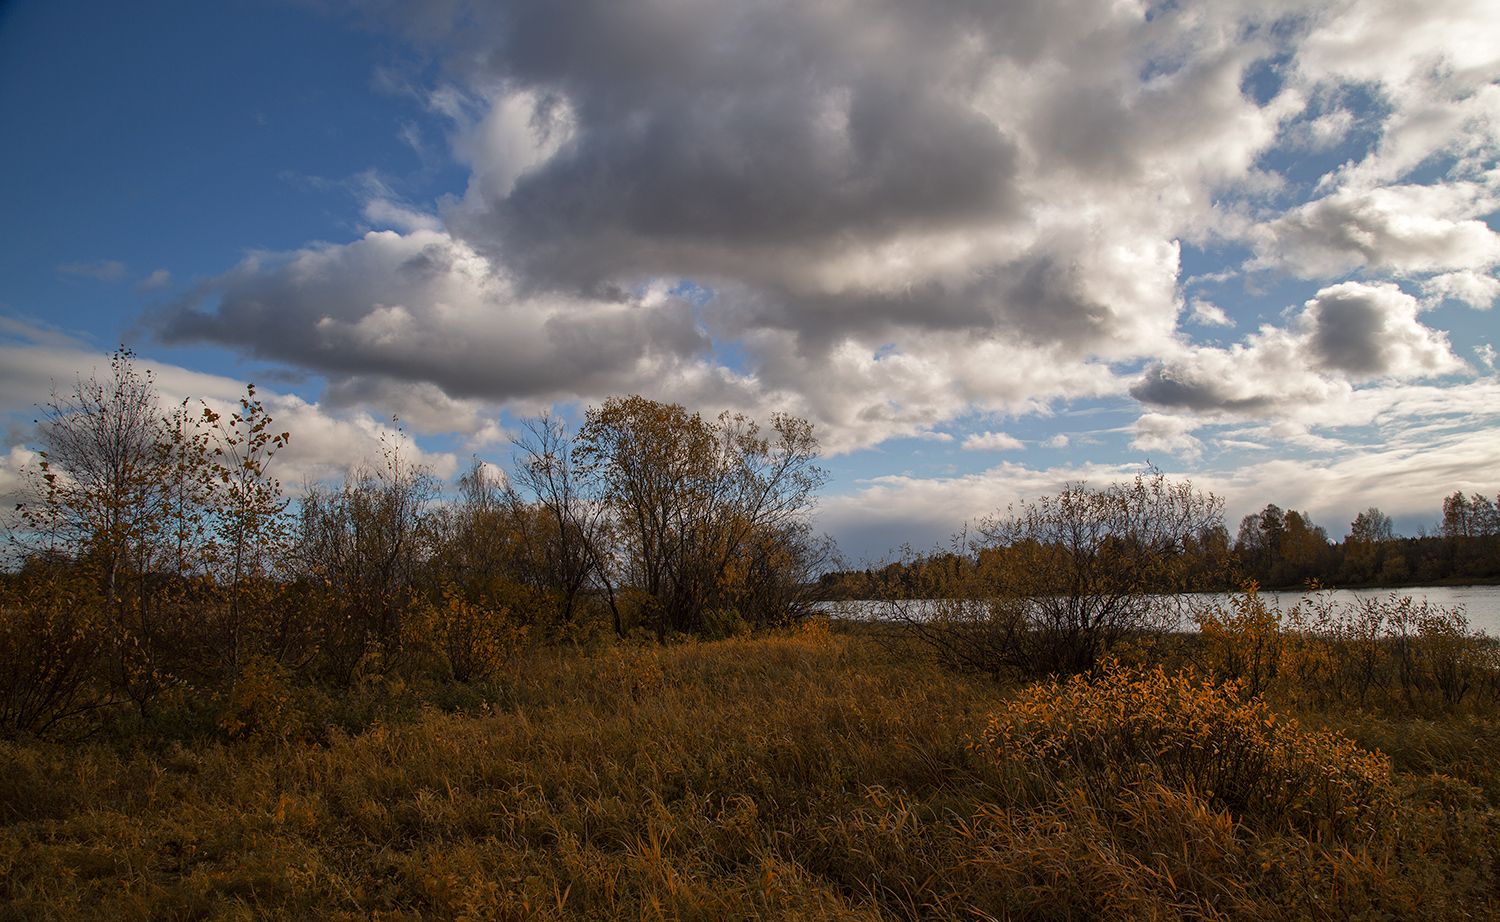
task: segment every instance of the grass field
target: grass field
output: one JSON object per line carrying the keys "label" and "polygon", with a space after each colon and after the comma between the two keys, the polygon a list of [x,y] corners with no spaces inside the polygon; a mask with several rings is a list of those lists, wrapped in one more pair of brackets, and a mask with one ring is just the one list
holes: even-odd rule
{"label": "grass field", "polygon": [[[1004,689],[816,623],[791,633],[704,643],[530,652],[503,680],[427,696],[429,704],[341,710],[268,678],[230,741],[204,734],[121,736],[83,744],[0,743],[0,919],[418,919],[641,918],[708,919],[1465,918],[1494,916],[1500,908],[1500,720],[1478,713],[1423,719],[1339,710],[1290,716],[1190,678],[1120,669],[1097,682]],[[367,691],[371,701],[404,699],[398,685]]]}

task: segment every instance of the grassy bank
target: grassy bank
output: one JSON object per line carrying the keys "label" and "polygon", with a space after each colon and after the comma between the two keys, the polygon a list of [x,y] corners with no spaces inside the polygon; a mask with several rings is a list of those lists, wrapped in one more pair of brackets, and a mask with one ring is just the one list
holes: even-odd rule
{"label": "grassy bank", "polygon": [[[1496,911],[1500,723],[1483,715],[1421,720],[1350,713],[1303,715],[1391,753],[1392,761],[1199,684],[1122,673],[1113,684],[999,689],[816,625],[791,634],[672,646],[531,652],[505,680],[347,731],[326,726],[293,700],[243,739],[0,745],[0,918],[883,918],[1464,917]],[[1204,744],[1237,753],[1233,773],[1192,735],[1208,729]]]}

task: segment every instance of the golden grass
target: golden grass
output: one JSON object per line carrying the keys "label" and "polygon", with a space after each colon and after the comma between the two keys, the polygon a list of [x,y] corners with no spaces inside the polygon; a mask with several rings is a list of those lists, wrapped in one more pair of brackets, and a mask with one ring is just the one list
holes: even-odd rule
{"label": "golden grass", "polygon": [[[1044,784],[1015,785],[1034,754],[995,748],[990,717],[1052,708],[1031,734],[1014,723],[1012,742],[1054,737],[1066,712],[1042,690],[1011,692],[886,654],[865,641],[816,626],[794,634],[659,647],[613,646],[597,652],[541,651],[527,654],[484,703],[460,714],[427,708],[408,721],[376,723],[354,735],[314,727],[315,744],[278,732],[251,732],[240,741],[104,745],[0,744],[0,918],[662,919],[1291,918],[1323,916],[1457,918],[1495,913],[1499,829],[1490,796],[1465,777],[1445,777],[1445,749],[1407,774],[1377,772],[1378,836],[1267,822],[1162,773],[1136,772],[1108,790],[1084,782],[1092,766],[1055,762]],[[1491,733],[1480,746],[1500,763],[1500,741]]]}

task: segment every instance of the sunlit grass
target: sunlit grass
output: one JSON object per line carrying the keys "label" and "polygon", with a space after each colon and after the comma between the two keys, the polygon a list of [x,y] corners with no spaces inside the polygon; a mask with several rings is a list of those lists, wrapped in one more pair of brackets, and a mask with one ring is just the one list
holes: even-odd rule
{"label": "sunlit grass", "polygon": [[[609,645],[594,652],[534,649],[488,686],[450,698],[460,709],[400,709],[346,731],[317,723],[337,710],[302,705],[292,733],[270,721],[232,741],[191,738],[168,744],[126,739],[82,745],[0,744],[0,918],[796,918],[813,919],[1461,917],[1494,911],[1497,826],[1489,767],[1500,761],[1500,739],[1490,724],[1349,717],[1342,727],[1355,742],[1393,747],[1391,765],[1336,735],[1280,728],[1284,719],[1192,679],[1123,671],[1110,681],[1012,690],[957,675],[816,624],[797,633],[670,646]],[[1244,733],[1219,736],[1274,772],[1303,770],[1299,783],[1356,776],[1346,799],[1297,813],[1268,796],[1237,796],[1161,766],[1183,759],[1182,742],[1238,720]],[[1254,733],[1249,723],[1270,719],[1277,730]],[[1089,734],[1120,744],[1090,750]]]}

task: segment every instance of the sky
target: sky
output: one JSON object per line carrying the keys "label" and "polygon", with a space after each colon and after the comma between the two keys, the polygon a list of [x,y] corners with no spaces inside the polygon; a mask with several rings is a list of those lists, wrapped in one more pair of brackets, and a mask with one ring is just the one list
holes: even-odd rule
{"label": "sky", "polygon": [[505,466],[520,419],[550,409],[572,420],[610,396],[637,393],[705,412],[791,413],[813,422],[829,475],[815,515],[852,564],[878,560],[903,543],[929,548],[970,522],[1079,480],[1102,486],[1152,466],[1225,498],[1228,526],[1268,503],[1306,511],[1336,539],[1372,504],[1408,535],[1436,526],[1445,494],[1500,491],[1500,380],[1495,372],[1500,292],[1500,1],[1482,0],[1135,2],[1131,0],[539,0],[108,2],[15,0],[0,4],[0,366],[0,495],[35,458],[37,408],[127,343],[166,399],[233,400],[250,381],[294,438],[277,471],[291,488],[373,458],[398,419],[412,459],[450,478],[476,457]]}

